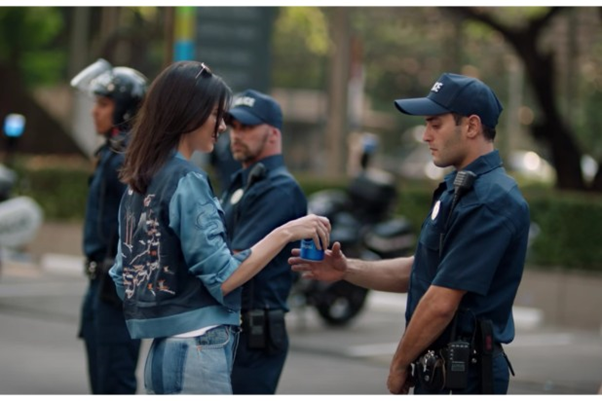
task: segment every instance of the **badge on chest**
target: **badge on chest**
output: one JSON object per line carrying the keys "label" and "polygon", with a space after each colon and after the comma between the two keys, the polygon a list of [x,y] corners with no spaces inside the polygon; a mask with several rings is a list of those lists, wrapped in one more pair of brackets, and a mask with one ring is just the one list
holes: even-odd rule
{"label": "badge on chest", "polygon": [[439,213],[441,205],[441,201],[439,199],[435,204],[432,211],[431,216],[431,220],[435,220],[437,217]]}
{"label": "badge on chest", "polygon": [[239,188],[233,193],[230,199],[230,203],[233,205],[237,204],[241,199],[244,193],[244,190],[241,188]]}

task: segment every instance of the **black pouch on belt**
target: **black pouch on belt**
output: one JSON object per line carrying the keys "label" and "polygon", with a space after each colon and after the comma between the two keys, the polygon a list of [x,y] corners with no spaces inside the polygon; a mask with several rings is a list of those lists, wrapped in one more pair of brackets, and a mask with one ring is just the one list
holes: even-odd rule
{"label": "black pouch on belt", "polygon": [[481,374],[481,389],[483,394],[494,394],[493,360],[494,348],[493,325],[490,320],[485,320],[479,319],[477,329],[479,334],[477,339],[481,356],[480,358]]}
{"label": "black pouch on belt", "polygon": [[267,344],[266,339],[267,332],[266,327],[265,311],[260,309],[254,309],[249,311],[245,315],[245,319],[246,323],[244,327],[248,333],[247,335],[248,341],[247,345],[249,349],[265,349]]}
{"label": "black pouch on belt", "polygon": [[446,372],[445,379],[445,388],[451,390],[460,390],[466,388],[468,381],[468,377],[469,361],[472,348],[471,344],[469,342],[460,340],[449,342],[445,350],[445,368]]}
{"label": "black pouch on belt", "polygon": [[275,309],[271,310],[267,310],[266,312],[268,324],[267,323],[268,331],[268,353],[276,353],[285,348],[286,334],[284,311],[281,309]]}

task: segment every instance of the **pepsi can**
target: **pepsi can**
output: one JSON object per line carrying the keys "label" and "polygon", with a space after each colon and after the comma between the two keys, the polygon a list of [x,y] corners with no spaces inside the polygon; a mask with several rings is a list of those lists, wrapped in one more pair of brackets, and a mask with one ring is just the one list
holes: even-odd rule
{"label": "pepsi can", "polygon": [[314,239],[303,239],[301,242],[301,246],[300,257],[307,260],[320,261],[324,259],[324,250],[317,249],[313,240]]}

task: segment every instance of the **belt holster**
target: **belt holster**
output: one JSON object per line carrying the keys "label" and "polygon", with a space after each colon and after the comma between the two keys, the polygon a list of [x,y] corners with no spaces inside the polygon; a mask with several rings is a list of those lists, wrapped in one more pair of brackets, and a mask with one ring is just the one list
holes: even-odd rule
{"label": "belt holster", "polygon": [[247,304],[248,310],[242,313],[242,330],[247,332],[247,347],[250,349],[262,350],[269,354],[276,354],[285,348],[287,337],[285,325],[284,309],[269,309],[266,305],[266,309],[252,309],[254,297],[254,283],[255,277],[249,281],[249,295]]}
{"label": "belt holster", "polygon": [[111,277],[109,271],[114,263],[114,259],[105,259],[101,264],[99,275],[100,280],[99,291],[99,295],[101,300],[115,307],[116,308],[121,309],[123,304],[117,293],[115,283]]}
{"label": "belt holster", "polygon": [[443,346],[436,342],[430,346],[434,348],[427,350],[426,353],[420,356],[415,363],[414,375],[425,389],[433,393],[438,393],[444,390],[448,391],[461,390],[467,388],[470,360],[474,341],[467,341],[456,334],[458,317],[457,311],[450,325],[449,338],[447,344]]}
{"label": "belt holster", "polygon": [[248,340],[247,345],[249,349],[264,349],[267,343],[266,338],[267,334],[265,316],[264,310],[254,309],[243,314],[243,330],[247,330],[247,338]]}
{"label": "belt holster", "polygon": [[91,281],[99,280],[99,286],[98,295],[101,300],[117,308],[122,308],[122,302],[117,293],[115,284],[109,274],[109,270],[113,266],[114,260],[112,259],[106,259],[103,261],[86,260],[84,264],[84,272]]}
{"label": "belt holster", "polygon": [[477,321],[477,344],[480,357],[481,394],[493,394],[493,361],[494,349],[493,326],[491,320],[480,320]]}
{"label": "belt holster", "polygon": [[242,328],[247,334],[247,345],[248,349],[263,350],[269,354],[278,352],[286,346],[286,334],[284,312],[282,309],[253,309],[242,314]]}
{"label": "belt holster", "polygon": [[94,280],[98,278],[99,270],[99,263],[96,261],[86,259],[83,266],[84,273],[90,280]]}

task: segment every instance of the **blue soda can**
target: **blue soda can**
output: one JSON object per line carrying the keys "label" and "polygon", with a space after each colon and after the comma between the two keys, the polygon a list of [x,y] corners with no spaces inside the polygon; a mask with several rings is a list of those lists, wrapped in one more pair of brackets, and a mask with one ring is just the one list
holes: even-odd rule
{"label": "blue soda can", "polygon": [[313,240],[314,239],[304,239],[301,241],[301,245],[300,258],[304,259],[316,261],[320,261],[324,259],[324,250],[317,249]]}

